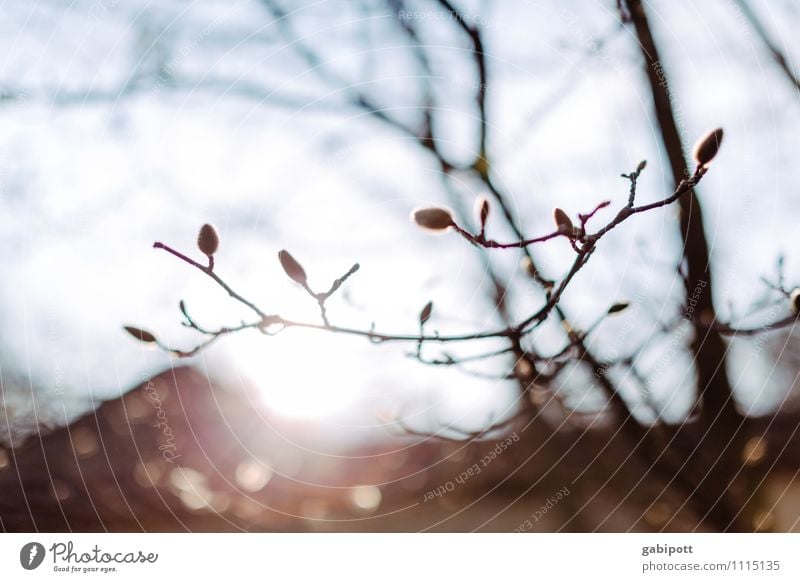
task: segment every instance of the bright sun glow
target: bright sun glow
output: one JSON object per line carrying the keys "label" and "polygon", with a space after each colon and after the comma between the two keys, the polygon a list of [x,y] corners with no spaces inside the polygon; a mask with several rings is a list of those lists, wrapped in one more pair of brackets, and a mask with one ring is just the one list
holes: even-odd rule
{"label": "bright sun glow", "polygon": [[272,338],[247,333],[233,339],[231,347],[239,373],[243,379],[253,384],[262,392],[265,404],[269,409],[287,417],[302,418],[316,418],[334,415],[355,407],[361,396],[364,384],[357,372],[359,362],[348,342],[330,334],[308,330],[290,330]]}

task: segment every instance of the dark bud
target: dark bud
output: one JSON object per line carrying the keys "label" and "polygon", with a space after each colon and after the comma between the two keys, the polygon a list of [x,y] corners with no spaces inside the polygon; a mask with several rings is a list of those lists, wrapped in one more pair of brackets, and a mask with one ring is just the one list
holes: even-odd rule
{"label": "dark bud", "polygon": [[630,303],[626,301],[622,301],[612,305],[607,312],[610,316],[611,315],[620,313],[624,311],[629,307]]}
{"label": "dark bud", "polygon": [[481,229],[485,229],[490,211],[490,207],[489,202],[486,198],[481,196],[476,200],[475,207],[475,216],[481,228]]}
{"label": "dark bud", "polygon": [[715,157],[719,150],[723,136],[723,128],[718,128],[702,138],[696,143],[693,156],[698,165],[704,166],[710,163]]}
{"label": "dark bud", "polygon": [[157,341],[155,336],[151,333],[145,330],[136,327],[130,326],[125,326],[124,329],[132,336],[138,340],[145,343],[156,343]]}
{"label": "dark bud", "polygon": [[307,281],[307,276],[305,271],[303,268],[287,250],[281,250],[278,255],[281,264],[285,272],[289,278],[298,283],[305,286]]}
{"label": "dark bud", "polygon": [[204,224],[201,228],[198,235],[197,244],[200,251],[210,257],[218,250],[219,242],[219,237],[215,228],[210,224]]}
{"label": "dark bud", "polygon": [[420,313],[419,320],[421,326],[425,324],[430,318],[432,314],[433,304],[430,300],[424,307]]}
{"label": "dark bud", "polygon": [[789,298],[790,304],[790,309],[795,316],[800,315],[800,288],[795,288],[790,294]]}
{"label": "dark bud", "polygon": [[411,216],[412,221],[422,228],[434,232],[444,232],[455,224],[451,213],[447,209],[436,207],[430,208],[421,208],[413,210]]}
{"label": "dark bud", "polygon": [[572,234],[574,230],[574,226],[571,220],[567,214],[560,208],[554,208],[554,220],[559,231],[568,234]]}

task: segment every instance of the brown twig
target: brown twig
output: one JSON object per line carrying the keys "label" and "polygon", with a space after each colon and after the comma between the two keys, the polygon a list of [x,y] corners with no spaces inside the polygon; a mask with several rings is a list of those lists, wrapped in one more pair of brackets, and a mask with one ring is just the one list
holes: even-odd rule
{"label": "brown twig", "polygon": [[[425,334],[394,334],[334,325],[328,319],[324,304],[358,268],[358,264],[354,265],[346,274],[335,280],[330,289],[324,293],[316,293],[304,282],[303,289],[319,302],[323,320],[322,324],[290,320],[276,314],[268,314],[254,303],[237,292],[210,267],[202,264],[161,242],[154,243],[154,248],[164,250],[208,276],[234,299],[247,307],[259,316],[259,320],[231,327],[223,327],[216,331],[204,330],[204,335],[212,335],[211,339],[188,351],[169,349],[173,353],[183,356],[194,355],[220,336],[246,329],[257,329],[265,333],[276,325],[279,331],[289,327],[312,329],[364,337],[374,342],[399,341],[416,342],[420,348],[423,342],[447,343],[471,341],[495,338],[507,338],[517,341],[547,319],[549,315],[557,306],[565,290],[577,274],[585,265],[595,250],[599,240],[614,228],[635,214],[659,208],[670,204],[689,191],[701,180],[706,171],[698,169],[690,180],[682,182],[674,193],[660,201],[636,207],[625,206],[611,221],[594,233],[581,235],[581,246],[575,246],[577,254],[568,272],[558,284],[548,292],[545,304],[537,311],[517,324],[494,330],[455,335]],[[492,248],[505,248],[499,243],[494,247],[457,226],[458,233],[475,244],[482,244]],[[526,241],[529,245],[565,234],[560,232]]]}

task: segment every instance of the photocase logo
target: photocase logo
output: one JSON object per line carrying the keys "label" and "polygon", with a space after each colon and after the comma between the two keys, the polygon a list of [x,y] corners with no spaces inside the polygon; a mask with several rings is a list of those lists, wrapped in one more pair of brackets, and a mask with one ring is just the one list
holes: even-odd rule
{"label": "photocase logo", "polygon": [[45,557],[45,549],[42,544],[35,542],[30,542],[23,546],[20,552],[20,562],[23,568],[27,570],[33,570],[40,566]]}

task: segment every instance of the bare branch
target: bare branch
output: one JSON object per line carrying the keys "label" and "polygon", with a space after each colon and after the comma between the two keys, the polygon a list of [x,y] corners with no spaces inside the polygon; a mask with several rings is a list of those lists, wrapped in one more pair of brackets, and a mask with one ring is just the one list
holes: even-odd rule
{"label": "bare branch", "polygon": [[[359,267],[357,263],[343,276],[335,280],[327,292],[317,294],[308,286],[304,272],[294,277],[319,304],[323,321],[319,324],[289,320],[276,314],[268,314],[254,303],[232,289],[213,269],[213,264],[203,265],[184,254],[160,242],[153,243],[155,248],[164,250],[205,274],[221,287],[235,300],[247,307],[259,316],[259,320],[210,332],[191,324],[191,318],[186,317],[192,327],[211,337],[205,342],[188,351],[164,348],[180,356],[194,355],[213,342],[217,337],[241,330],[254,328],[266,333],[273,333],[274,328],[280,330],[290,327],[305,328],[365,337],[374,342],[397,341],[417,342],[417,358],[421,359],[421,350],[423,342],[461,342],[495,338],[507,338],[515,342],[545,321],[558,304],[564,292],[577,274],[585,265],[595,250],[599,240],[614,228],[635,214],[659,208],[670,204],[692,189],[702,178],[706,169],[701,166],[690,180],[683,181],[673,194],[658,202],[636,207],[626,206],[610,222],[593,234],[580,233],[579,246],[572,241],[577,255],[568,272],[556,286],[548,289],[546,302],[540,309],[519,323],[495,330],[455,335],[424,334],[421,327],[419,334],[393,334],[333,325],[328,320],[325,303]],[[474,244],[488,248],[508,248],[499,243],[492,244],[484,238],[470,234],[453,223],[453,227],[465,238]],[[556,233],[522,242],[528,245],[565,235],[561,230]],[[606,205],[601,204],[586,217],[593,216],[598,209]],[[519,356],[524,353],[519,347],[513,351]],[[303,269],[297,264],[297,269]]]}

